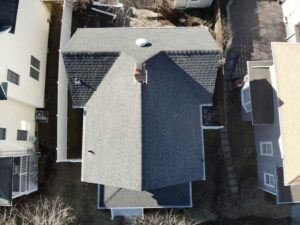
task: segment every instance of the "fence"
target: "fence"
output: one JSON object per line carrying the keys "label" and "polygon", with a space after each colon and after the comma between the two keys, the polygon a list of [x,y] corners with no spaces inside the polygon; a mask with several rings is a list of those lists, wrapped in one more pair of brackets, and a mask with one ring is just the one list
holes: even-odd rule
{"label": "fence", "polygon": [[[69,160],[67,157],[67,153],[68,145],[67,147],[68,127],[68,81],[63,60],[62,56],[60,52],[59,56],[58,81],[57,82],[58,87],[57,116],[57,162],[77,162],[81,160]],[[73,2],[65,0],[63,6],[63,13],[62,17],[61,26],[60,51],[62,50],[69,40],[71,36],[72,17],[73,7]]]}

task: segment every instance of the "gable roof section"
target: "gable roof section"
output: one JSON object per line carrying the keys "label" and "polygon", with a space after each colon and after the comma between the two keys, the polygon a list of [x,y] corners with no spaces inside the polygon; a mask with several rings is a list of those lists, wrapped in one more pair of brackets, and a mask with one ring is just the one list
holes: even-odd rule
{"label": "gable roof section", "polygon": [[[219,49],[206,27],[194,27],[192,28],[103,28],[99,29],[93,28],[88,28],[78,29],[66,46],[63,50],[63,55],[65,66],[69,79],[69,84],[73,102],[73,106],[79,107],[84,106],[105,75],[110,69],[121,52],[125,53],[135,59],[137,62],[142,63],[161,52],[166,52],[172,60],[196,80],[200,78],[202,83],[204,80],[201,73],[205,73],[210,74],[210,68],[214,68],[215,59],[219,57]],[[142,48],[135,45],[135,40],[142,37],[146,37],[151,46]],[[74,79],[76,77],[83,80],[86,85],[74,85]],[[214,81],[207,79],[210,84],[210,92],[212,92],[214,87]]]}
{"label": "gable roof section", "polygon": [[[117,60],[114,66],[104,78],[100,86],[87,103],[85,107],[83,138],[82,167],[82,180],[91,183],[99,183],[111,186],[124,187],[140,190],[142,189],[141,178],[142,180],[142,127],[141,84],[137,82],[134,86],[132,71],[134,60],[123,52]],[[89,150],[95,151],[95,154],[88,153]]]}
{"label": "gable roof section", "polygon": [[11,157],[7,157],[3,158],[0,158],[0,206],[11,206],[12,198],[12,174],[13,158]]}
{"label": "gable roof section", "polygon": [[[85,107],[83,141],[82,180],[86,182],[101,184],[141,191],[160,188],[189,182],[204,179],[201,130],[200,113],[200,103],[211,103],[218,66],[220,51],[206,28],[162,28],[158,29],[138,28],[110,28],[108,29],[85,29],[81,29],[71,40],[63,52],[67,73],[70,78],[81,77],[87,80],[96,80],[93,90],[84,100],[78,102]],[[105,74],[89,68],[84,62],[86,53],[92,58],[103,53],[108,54],[109,48],[113,56]],[[133,75],[134,63],[146,63],[147,71],[147,84],[135,83]],[[142,48],[135,46],[135,40],[140,37],[146,37],[152,43],[150,47]],[[76,99],[82,97],[80,88],[77,94]],[[68,64],[68,58],[71,54],[72,63]],[[71,94],[74,83],[70,82]],[[81,64],[78,68],[73,72],[73,68]],[[96,154],[90,154],[90,149]]]}
{"label": "gable roof section", "polygon": [[287,185],[292,184],[300,174],[300,169],[299,165],[300,159],[299,139],[297,130],[300,128],[300,121],[299,117],[300,109],[300,103],[298,100],[300,96],[300,82],[296,82],[299,80],[300,62],[300,43],[272,43],[273,59],[275,67],[277,86],[277,93],[279,104],[279,118],[280,122],[281,144],[283,155],[284,184]]}
{"label": "gable roof section", "polygon": [[168,57],[184,72],[187,74],[200,85],[206,89],[208,93],[214,94],[215,84],[215,79],[212,79],[212,73],[215,73],[216,64],[221,56],[214,51],[201,51],[181,52],[174,52],[167,52]]}
{"label": "gable roof section", "polygon": [[[78,107],[86,105],[85,104],[90,98],[94,91],[95,91],[105,75],[106,75],[111,68],[115,61],[119,57],[119,53],[105,52],[99,53],[71,53],[63,54],[64,62],[66,70],[68,74],[69,86],[73,104],[73,105]],[[75,84],[75,79],[78,79],[83,84]]]}
{"label": "gable roof section", "polygon": [[270,68],[273,64],[273,61],[251,61],[247,63],[249,67],[248,69],[250,82],[251,97],[252,113],[252,123],[256,125],[263,124],[274,124],[274,115],[273,94],[273,90],[271,78],[270,73]]}
{"label": "gable roof section", "polygon": [[0,0],[0,32],[3,27],[11,26],[11,33],[14,33],[15,29],[18,8],[19,0]]}
{"label": "gable roof section", "polygon": [[116,208],[134,208],[138,207],[147,208],[183,208],[192,207],[192,202],[191,183],[187,183],[174,186],[158,189],[147,191],[138,191],[107,186],[101,185],[98,186],[98,208],[103,208],[107,209]]}
{"label": "gable roof section", "polygon": [[[148,190],[204,179],[203,162],[204,157],[201,151],[202,139],[200,115],[200,103],[212,103],[212,94],[207,91],[206,82],[207,77],[203,76],[204,81],[202,86],[193,79],[163,53],[161,53],[147,62],[148,84],[142,86],[142,165],[143,169],[142,178],[142,190]],[[210,74],[210,79],[217,75],[215,70],[215,74]]]}
{"label": "gable roof section", "polygon": [[[139,83],[134,84],[132,73],[134,59],[123,53],[117,60],[113,67],[105,77],[96,92],[92,95],[85,108],[83,146],[82,180],[87,182],[103,184],[137,190],[148,190],[203,179],[204,175],[203,166],[202,143],[200,115],[200,103],[212,103],[212,94],[207,91],[205,87],[200,85],[183,71],[163,53],[158,55],[147,62],[148,84],[143,86]],[[210,73],[211,79],[215,80],[217,67],[215,65],[214,74]],[[92,150],[96,154],[90,154],[87,150]]]}
{"label": "gable roof section", "polygon": [[[174,51],[179,52],[194,52],[198,51],[207,52],[212,52],[214,53],[219,52],[219,48],[206,27],[186,27],[184,28],[100,28],[86,28],[78,29],[66,46],[62,51],[70,53],[75,52],[87,52],[91,53],[106,52],[122,52],[126,53],[139,62],[142,63],[153,56],[160,52]],[[134,42],[139,38],[146,38],[150,45],[149,47],[138,47]]]}

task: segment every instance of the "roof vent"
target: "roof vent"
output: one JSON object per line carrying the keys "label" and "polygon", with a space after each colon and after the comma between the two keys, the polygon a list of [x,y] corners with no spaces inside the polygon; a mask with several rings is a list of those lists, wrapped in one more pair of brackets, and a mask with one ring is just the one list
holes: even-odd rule
{"label": "roof vent", "polygon": [[149,44],[147,40],[143,38],[140,38],[135,41],[137,42],[135,42],[138,47],[145,47]]}
{"label": "roof vent", "polygon": [[77,85],[81,85],[81,80],[76,77],[74,79],[74,84]]}

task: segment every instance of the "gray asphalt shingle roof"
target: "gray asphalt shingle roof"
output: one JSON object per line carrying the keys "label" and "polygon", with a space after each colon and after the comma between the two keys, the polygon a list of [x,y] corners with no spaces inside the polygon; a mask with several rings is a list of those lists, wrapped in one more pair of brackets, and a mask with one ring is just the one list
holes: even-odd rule
{"label": "gray asphalt shingle roof", "polygon": [[[63,51],[63,55],[74,106],[85,106],[83,142],[82,180],[88,182],[135,190],[150,190],[189,182],[204,179],[202,147],[202,138],[200,116],[200,104],[211,103],[212,99],[220,54],[216,43],[206,28],[162,28],[156,29],[138,28],[79,29],[74,35]],[[146,63],[147,73],[147,84],[135,83],[133,75],[134,64],[138,62]],[[135,46],[135,40],[141,37],[147,38],[151,43],[150,47],[142,48]],[[78,86],[74,83],[75,77],[82,79],[85,83]],[[90,150],[96,154],[90,154]]]}
{"label": "gray asphalt shingle roof", "polygon": [[[214,68],[215,59],[219,57],[219,48],[206,27],[194,27],[192,28],[104,28],[98,29],[88,28],[78,29],[66,46],[63,50],[63,56],[66,69],[68,74],[71,94],[74,106],[84,106],[91,96],[95,89],[110,69],[115,61],[119,56],[121,52],[128,54],[138,62],[142,63],[149,59],[160,52],[166,52],[170,58],[188,74],[194,78],[197,82],[211,82],[207,86],[209,92],[212,92],[214,87],[214,81],[204,73],[210,73],[210,68]],[[141,37],[146,38],[152,46],[143,48],[136,46],[135,40]],[[74,85],[74,78],[82,80],[85,85]]]}
{"label": "gray asphalt shingle roof", "polygon": [[173,208],[178,207],[183,208],[192,207],[191,191],[190,183],[183,184],[154,190],[148,191],[138,191],[125,189],[114,187],[99,185],[98,190],[98,204],[97,202],[99,208],[104,208],[108,209],[115,208],[133,207],[152,208],[162,207],[167,208]]}
{"label": "gray asphalt shingle roof", "polygon": [[13,158],[11,157],[7,157],[5,158],[0,158],[0,206],[9,206],[11,205],[12,197],[12,174]]}
{"label": "gray asphalt shingle roof", "polygon": [[[122,52],[126,53],[141,63],[155,55],[161,51],[165,52],[169,51],[172,52],[174,51],[183,53],[186,52],[194,52],[198,51],[205,52],[215,52],[219,51],[219,48],[206,27],[187,27],[183,28],[103,28],[99,29],[91,28],[84,28],[78,29],[66,46],[63,50],[63,52],[86,52],[90,53],[107,52]],[[143,38],[147,39],[151,46],[142,48],[137,46],[134,41],[139,38]]]}
{"label": "gray asphalt shingle roof", "polygon": [[[67,69],[69,82],[70,91],[72,98],[73,102],[73,106],[84,106],[100,83],[103,78],[108,72],[111,68],[116,59],[119,57],[119,53],[108,53],[102,52],[100,53],[82,53],[64,54],[64,62]],[[83,85],[75,85],[75,77],[84,83]]]}
{"label": "gray asphalt shingle roof", "polygon": [[16,23],[16,19],[17,15],[18,7],[19,0],[0,0],[0,32],[2,27],[10,26],[11,28],[11,33],[14,33]]}

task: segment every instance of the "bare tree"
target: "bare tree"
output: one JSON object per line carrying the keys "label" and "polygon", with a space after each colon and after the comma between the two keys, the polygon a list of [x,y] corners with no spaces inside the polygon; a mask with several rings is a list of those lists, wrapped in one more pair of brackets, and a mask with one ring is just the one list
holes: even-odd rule
{"label": "bare tree", "polygon": [[17,219],[16,221],[17,211],[15,207],[11,207],[13,208],[1,208],[0,211],[0,224],[11,225],[17,225]]}
{"label": "bare tree", "polygon": [[145,217],[143,219],[141,218],[138,219],[137,222],[138,225],[156,225],[160,224],[177,225],[200,225],[201,223],[202,222],[190,219],[185,218],[182,214],[174,212],[173,210],[169,211],[165,211],[164,213],[159,213],[161,212],[146,214]]}
{"label": "bare tree", "polygon": [[73,209],[69,206],[65,205],[62,199],[59,197],[51,201],[45,198],[41,197],[39,200],[30,202],[28,201],[17,205],[11,208],[0,208],[0,225],[15,225],[19,224],[26,225],[67,225],[72,223],[76,220],[73,214]]}
{"label": "bare tree", "polygon": [[46,198],[41,198],[36,202],[29,202],[21,205],[19,211],[18,216],[24,225],[67,225],[73,223],[75,220],[75,216],[73,215],[73,211],[71,207],[64,204],[63,200],[59,197],[51,201]]}

